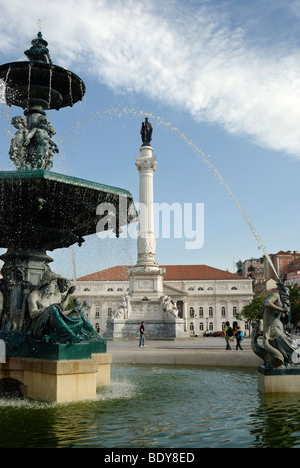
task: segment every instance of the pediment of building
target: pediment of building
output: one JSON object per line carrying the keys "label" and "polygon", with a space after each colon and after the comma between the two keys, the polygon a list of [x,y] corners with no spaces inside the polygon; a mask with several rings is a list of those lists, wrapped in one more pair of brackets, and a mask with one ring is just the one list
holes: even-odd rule
{"label": "pediment of building", "polygon": [[184,297],[188,294],[186,292],[184,289],[168,285],[164,284],[164,294],[169,296],[176,295],[174,294]]}

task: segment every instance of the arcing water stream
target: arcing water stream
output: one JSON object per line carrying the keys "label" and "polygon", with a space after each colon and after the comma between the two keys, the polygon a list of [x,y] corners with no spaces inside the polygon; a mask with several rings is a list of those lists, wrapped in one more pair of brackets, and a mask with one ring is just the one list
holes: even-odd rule
{"label": "arcing water stream", "polygon": [[[94,120],[107,119],[114,117],[122,118],[126,117],[141,118],[146,116],[153,121],[159,126],[169,131],[188,145],[208,167],[213,174],[226,189],[229,195],[233,200],[238,209],[242,214],[250,229],[264,253],[276,277],[279,281],[279,278],[268,252],[254,226],[241,204],[224,178],[215,166],[208,155],[207,155],[187,136],[179,129],[171,124],[170,122],[166,122],[163,118],[142,110],[138,110],[133,107],[111,107],[101,112],[96,112],[95,114],[91,114],[89,118],[83,121],[84,126]],[[8,121],[9,118],[9,113],[8,109],[4,104],[5,109],[1,109]],[[79,123],[74,127],[70,132],[75,133],[79,130],[81,126]],[[8,129],[6,138],[7,139],[13,135]]]}
{"label": "arcing water stream", "polygon": [[195,143],[176,127],[169,122],[166,122],[164,119],[153,114],[142,110],[137,110],[134,108],[124,108],[112,107],[107,109],[103,113],[98,112],[85,122],[86,123],[92,120],[107,118],[111,116],[124,117],[130,116],[136,118],[147,117],[163,128],[167,129],[187,144],[205,163],[213,174],[226,189],[228,193],[233,200],[238,209],[242,214],[250,229],[258,242],[278,280],[280,279],[266,248],[247,214],[239,201],[224,178],[214,165],[209,156],[199,149]]}

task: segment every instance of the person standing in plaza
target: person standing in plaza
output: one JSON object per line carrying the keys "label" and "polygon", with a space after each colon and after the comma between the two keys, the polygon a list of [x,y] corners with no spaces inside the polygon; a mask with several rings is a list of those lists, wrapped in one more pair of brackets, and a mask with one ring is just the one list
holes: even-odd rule
{"label": "person standing in plaza", "polygon": [[229,322],[226,322],[226,326],[223,332],[226,342],[226,350],[232,350],[231,345],[230,347],[230,342],[232,341],[234,334],[233,330],[231,327]]}
{"label": "person standing in plaza", "polygon": [[236,339],[236,350],[241,349],[239,350],[243,350],[242,346],[241,345],[242,340],[243,342],[244,336],[244,335],[240,327],[238,326],[237,325],[235,333]]}
{"label": "person standing in plaza", "polygon": [[145,347],[145,323],[144,320],[141,324],[140,329],[140,342],[139,347]]}

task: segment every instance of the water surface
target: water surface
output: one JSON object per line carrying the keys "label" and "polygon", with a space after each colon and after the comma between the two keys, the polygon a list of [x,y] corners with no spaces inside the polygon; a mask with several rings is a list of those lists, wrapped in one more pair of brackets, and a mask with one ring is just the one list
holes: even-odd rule
{"label": "water surface", "polygon": [[278,395],[274,396],[260,395],[257,390],[257,376],[255,370],[196,367],[120,366],[112,366],[112,384],[100,390],[95,401],[67,404],[50,404],[29,400],[0,398],[0,448],[26,447],[39,448],[73,447],[80,448],[191,448],[287,447],[300,447],[300,421],[299,396]]}

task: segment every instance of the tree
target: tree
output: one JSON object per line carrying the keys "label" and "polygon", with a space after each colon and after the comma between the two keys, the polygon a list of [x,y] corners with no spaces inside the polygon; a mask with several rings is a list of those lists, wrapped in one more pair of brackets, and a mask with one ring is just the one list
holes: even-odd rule
{"label": "tree", "polygon": [[237,271],[237,275],[238,274],[242,276],[243,274],[243,263],[240,259],[236,264]]}
{"label": "tree", "polygon": [[300,302],[299,298],[298,285],[291,286],[289,285],[288,287],[290,291],[290,295],[291,313],[291,323],[295,325],[294,326],[295,328],[300,320]]}
{"label": "tree", "polygon": [[251,264],[248,268],[248,270],[247,270],[249,273],[256,272],[256,267]]}
{"label": "tree", "polygon": [[263,304],[265,300],[265,298],[261,297],[257,297],[249,304],[243,307],[242,311],[238,314],[237,315],[237,319],[240,320],[247,322],[259,321],[263,319]]}

